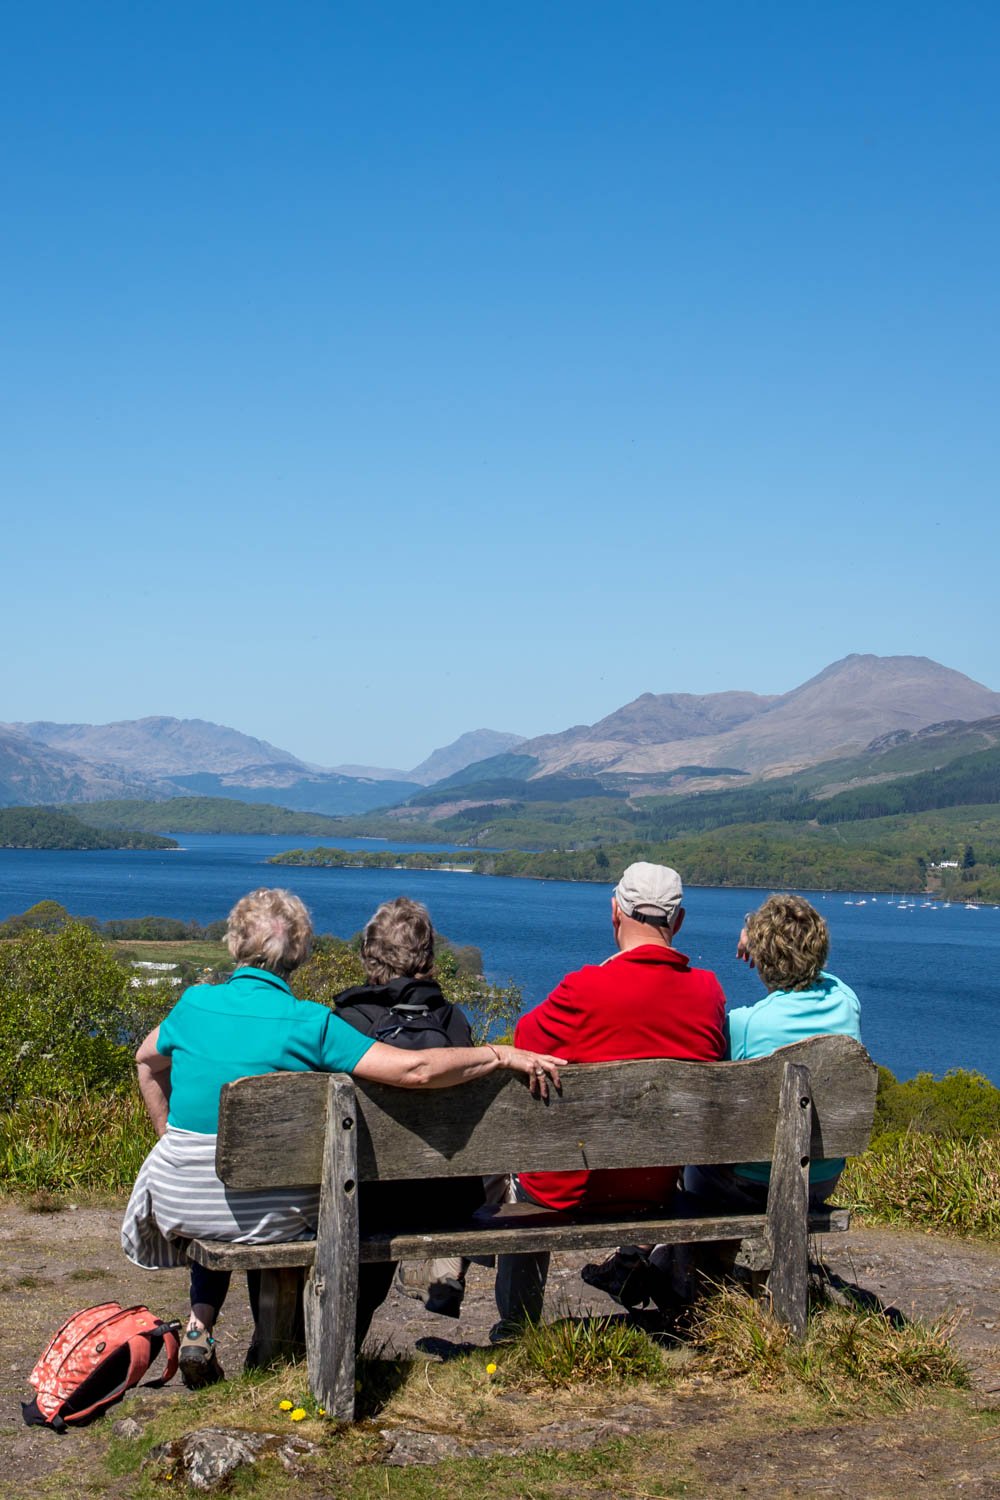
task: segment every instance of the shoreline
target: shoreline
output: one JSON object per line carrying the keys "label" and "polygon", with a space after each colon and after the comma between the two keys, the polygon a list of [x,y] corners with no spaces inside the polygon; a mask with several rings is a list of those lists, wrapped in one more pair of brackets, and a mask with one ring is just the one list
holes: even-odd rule
{"label": "shoreline", "polygon": [[[758,883],[744,881],[708,883],[685,882],[685,889],[774,891],[781,889],[792,889],[813,894],[846,897],[854,895],[868,897],[878,896],[913,897],[940,907],[999,909],[1000,902],[976,898],[947,897],[924,890],[901,891],[896,887],[817,887],[791,882],[773,881]],[[582,876],[562,875],[539,875],[526,872],[487,871],[470,866],[455,866],[440,864],[407,864],[389,865],[358,862],[325,862],[310,860],[290,860],[282,856],[274,856],[265,863],[285,868],[332,870],[381,870],[409,873],[462,873],[484,878],[517,879],[549,883],[613,885],[613,879],[591,879]]]}

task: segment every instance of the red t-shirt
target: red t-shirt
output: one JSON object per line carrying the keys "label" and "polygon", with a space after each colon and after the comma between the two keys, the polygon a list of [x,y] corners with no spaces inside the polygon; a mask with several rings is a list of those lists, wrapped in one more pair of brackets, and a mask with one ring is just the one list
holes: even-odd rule
{"label": "red t-shirt", "polygon": [[[713,972],[691,968],[686,956],[662,945],[650,943],[616,954],[601,965],[589,965],[565,977],[547,999],[517,1022],[514,1041],[520,1047],[564,1057],[574,1063],[655,1058],[718,1060],[725,1055],[724,1023],[725,996]],[[553,1209],[640,1210],[667,1203],[677,1181],[677,1166],[654,1168],[519,1174],[519,1181],[534,1200]]]}

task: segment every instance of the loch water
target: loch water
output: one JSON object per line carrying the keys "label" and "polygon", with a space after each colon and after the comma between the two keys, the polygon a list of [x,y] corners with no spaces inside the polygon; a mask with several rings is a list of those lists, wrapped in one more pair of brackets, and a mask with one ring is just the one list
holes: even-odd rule
{"label": "loch water", "polygon": [[[321,839],[178,834],[179,851],[0,851],[0,918],[25,909],[39,900],[54,899],[76,914],[106,919],[158,915],[208,922],[221,918],[244,892],[265,883],[292,888],[311,908],[317,929],[349,938],[380,902],[402,893],[427,903],[437,928],[456,943],[479,946],[489,979],[519,983],[528,1007],[543,997],[566,971],[603,958],[611,951],[609,908],[611,886],[475,876],[458,872],[267,867],[268,856],[293,847],[313,847]],[[832,940],[829,967],[856,990],[861,1000],[864,1041],[874,1057],[904,1079],[924,1069],[939,1074],[952,1067],[976,1068],[1000,1086],[1000,908],[925,904],[922,897],[840,893],[806,893],[829,922]],[[731,1005],[751,1004],[765,993],[756,975],[735,959],[736,940],[745,911],[763,899],[760,891],[689,888],[686,894],[687,919],[679,945],[693,963],[716,971]],[[339,840],[341,848],[409,850],[424,846]]]}

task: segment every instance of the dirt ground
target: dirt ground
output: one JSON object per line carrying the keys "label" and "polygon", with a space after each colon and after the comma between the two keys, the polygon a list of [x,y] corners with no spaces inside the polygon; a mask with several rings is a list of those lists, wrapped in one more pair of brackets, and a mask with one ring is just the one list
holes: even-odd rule
{"label": "dirt ground", "polygon": [[[52,1334],[72,1311],[105,1300],[146,1303],[162,1316],[181,1317],[187,1308],[185,1272],[142,1272],[126,1262],[118,1247],[119,1209],[86,1207],[45,1214],[6,1201],[0,1204],[0,1497],[12,1500],[54,1487],[69,1500],[84,1490],[83,1476],[99,1472],[111,1422],[107,1419],[64,1437],[22,1425],[19,1403],[30,1395],[26,1377]],[[843,1424],[760,1434],[713,1441],[728,1402],[719,1400],[718,1386],[676,1397],[666,1426],[700,1428],[691,1454],[698,1480],[690,1494],[816,1495],[852,1497],[907,1496],[914,1500],[953,1494],[1000,1500],[1000,1428],[992,1426],[981,1441],[969,1441],[968,1427],[943,1408],[933,1424],[911,1412],[865,1424],[862,1444],[857,1425]],[[825,1240],[822,1253],[832,1272],[908,1315],[954,1320],[953,1343],[971,1367],[975,1403],[1000,1408],[1000,1247],[911,1232],[861,1229]],[[473,1266],[463,1315],[458,1322],[427,1314],[421,1305],[395,1288],[373,1326],[372,1343],[433,1358],[446,1357],[456,1344],[485,1344],[494,1317],[491,1271]],[[608,1312],[615,1306],[578,1279],[582,1255],[554,1256],[546,1315],[583,1311]],[[250,1334],[244,1290],[236,1285],[218,1330],[223,1366],[238,1372]],[[163,1390],[142,1388],[142,1405],[185,1400],[176,1381]],[[134,1392],[110,1419],[127,1414]]]}

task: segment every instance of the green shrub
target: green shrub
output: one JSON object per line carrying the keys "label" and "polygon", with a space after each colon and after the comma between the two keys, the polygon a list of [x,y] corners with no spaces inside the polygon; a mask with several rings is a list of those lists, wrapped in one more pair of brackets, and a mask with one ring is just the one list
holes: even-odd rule
{"label": "green shrub", "polygon": [[953,1068],[940,1079],[925,1071],[905,1082],[899,1082],[888,1069],[880,1068],[874,1130],[875,1138],[884,1133],[914,1130],[937,1137],[971,1141],[1000,1135],[1000,1090],[979,1072]]}
{"label": "green shrub", "polygon": [[161,1018],[171,1001],[156,988],[137,990],[130,985],[130,972],[118,963],[111,950],[88,927],[75,922],[53,933],[30,931],[0,944],[0,1110],[6,1110],[22,1097],[73,1097],[91,1091],[112,1092],[130,1088],[134,1075],[133,1053],[140,1038]]}

